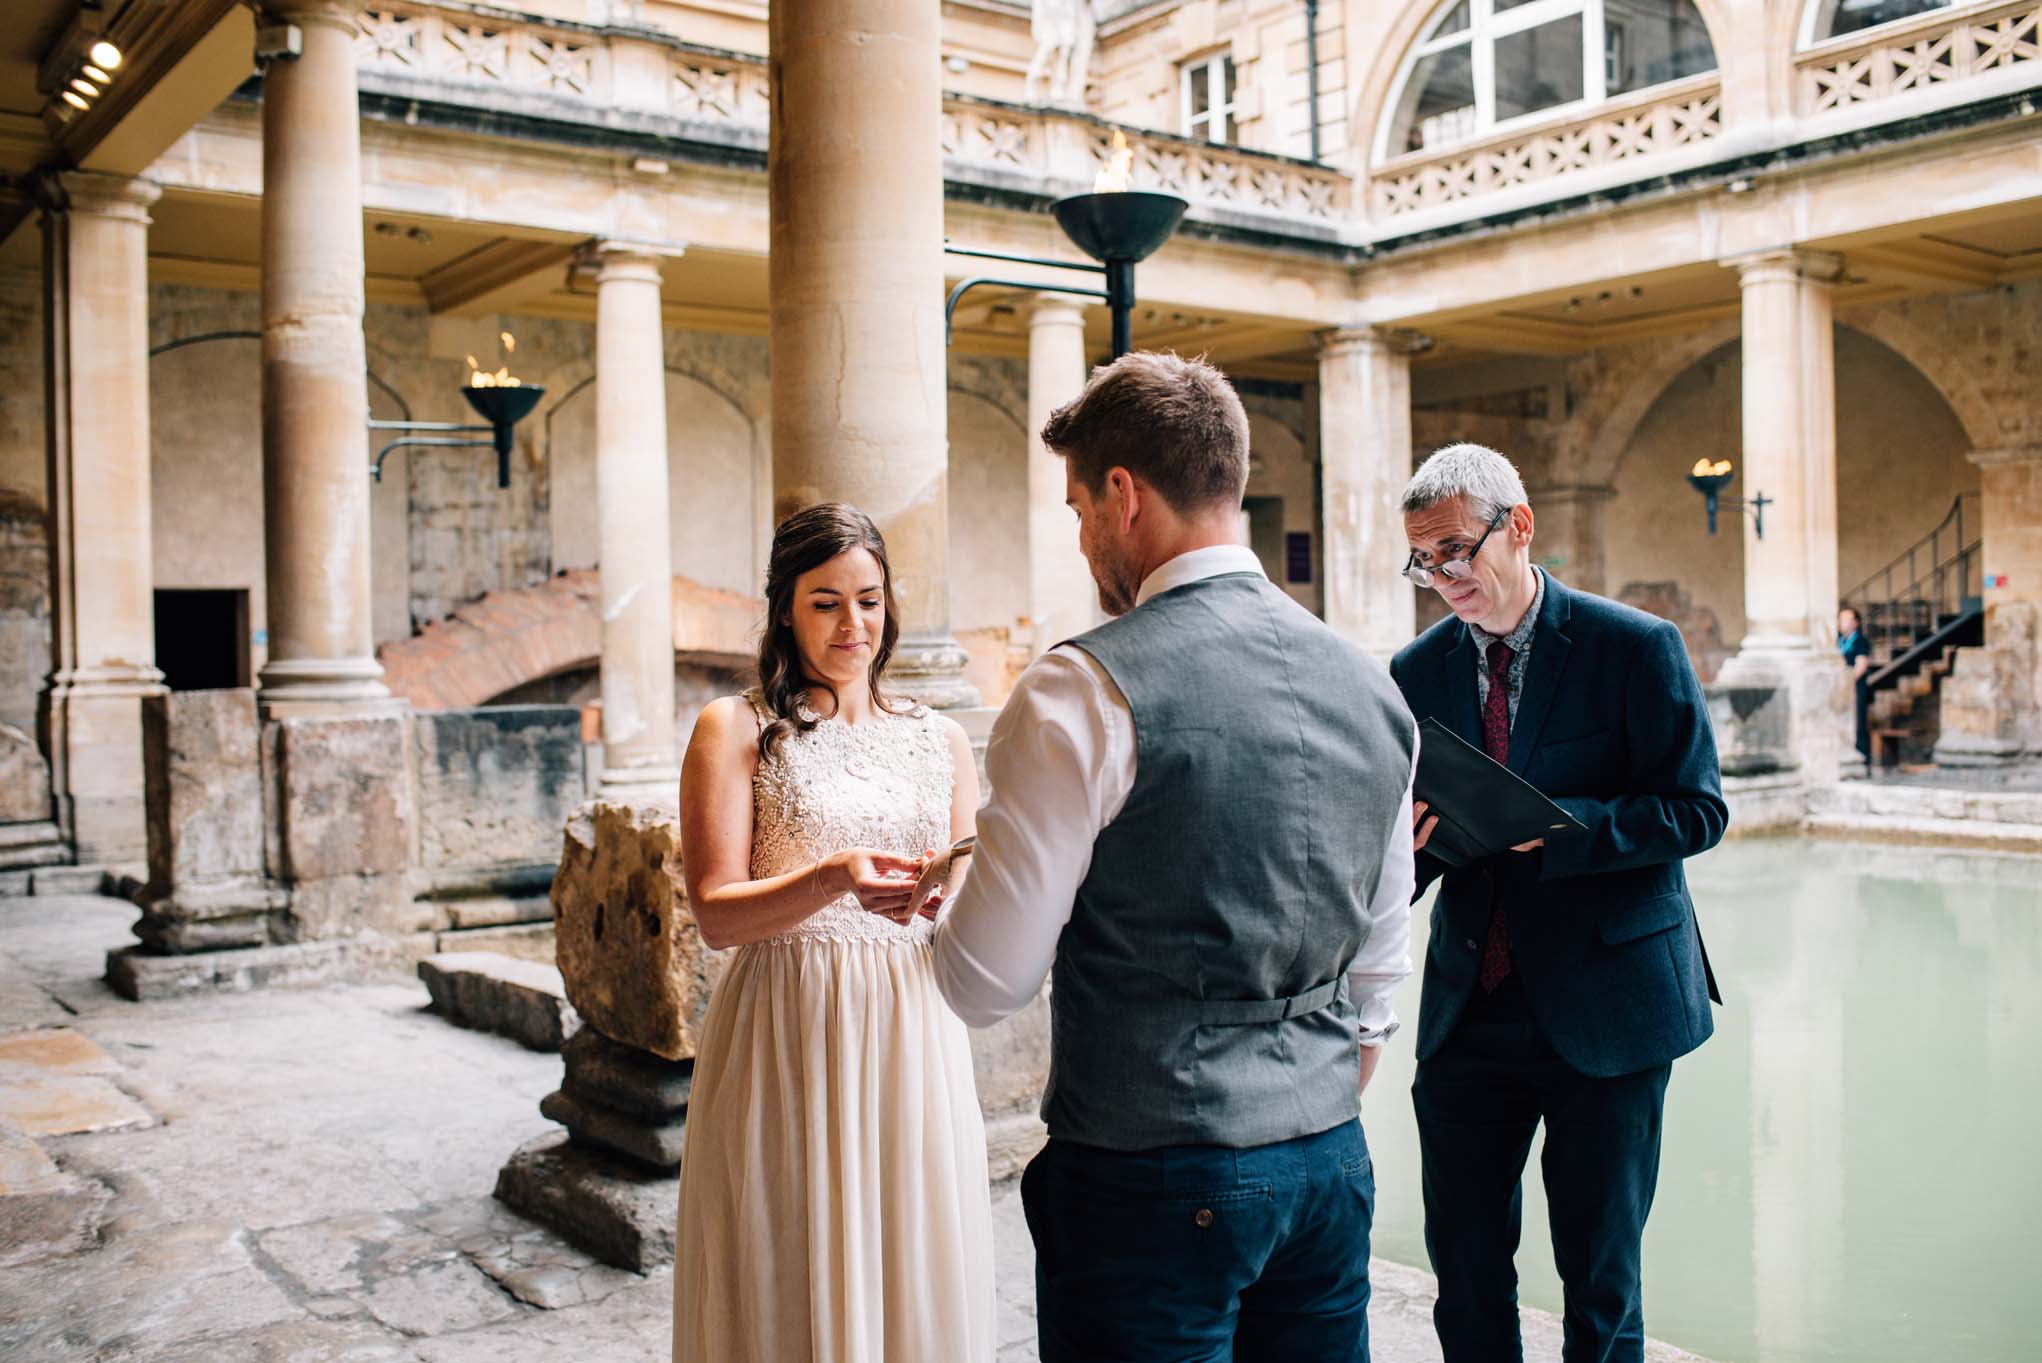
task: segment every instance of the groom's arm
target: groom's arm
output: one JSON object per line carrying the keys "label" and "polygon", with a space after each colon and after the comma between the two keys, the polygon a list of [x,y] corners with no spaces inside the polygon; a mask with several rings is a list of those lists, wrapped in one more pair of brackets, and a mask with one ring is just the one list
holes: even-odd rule
{"label": "groom's arm", "polygon": [[1025,1006],[1043,986],[1079,888],[1088,873],[1095,839],[1125,803],[1135,775],[1132,718],[1122,695],[1094,660],[1075,650],[1060,648],[1041,657],[1022,674],[993,728],[985,760],[992,797],[977,819],[977,841],[964,884],[936,927],[933,944],[935,979],[949,1006],[970,1026],[989,1026]]}

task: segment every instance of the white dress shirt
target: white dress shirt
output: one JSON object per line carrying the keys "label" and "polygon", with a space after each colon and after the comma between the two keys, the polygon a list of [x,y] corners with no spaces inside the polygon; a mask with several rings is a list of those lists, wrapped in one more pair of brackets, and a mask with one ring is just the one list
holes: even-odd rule
{"label": "white dress shirt", "polygon": [[[1041,989],[1091,862],[1096,838],[1120,813],[1136,781],[1136,750],[1132,712],[1122,693],[1098,662],[1078,648],[1062,644],[1035,661],[1020,677],[992,729],[986,762],[991,798],[977,820],[977,841],[965,883],[934,930],[935,977],[948,1004],[969,1025],[987,1027],[1023,1007]],[[1416,884],[1411,834],[1412,794],[1408,780],[1372,906],[1373,927],[1363,949],[1347,969],[1350,997],[1358,1011],[1360,1044],[1378,1046],[1398,1028],[1390,994],[1409,973],[1409,903]],[[1180,555],[1155,570],[1140,586],[1136,608],[1159,594],[1211,576],[1262,570],[1251,549],[1217,545]]]}

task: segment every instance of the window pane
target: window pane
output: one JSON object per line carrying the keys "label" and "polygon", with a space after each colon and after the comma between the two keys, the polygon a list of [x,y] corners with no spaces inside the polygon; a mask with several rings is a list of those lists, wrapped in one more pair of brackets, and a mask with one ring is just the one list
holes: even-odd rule
{"label": "window pane", "polygon": [[1844,35],[1882,24],[1948,7],[1953,0],[1833,0],[1818,20],[1815,30],[1816,38]]}
{"label": "window pane", "polygon": [[1495,118],[1498,122],[1580,99],[1584,92],[1582,17],[1577,15],[1496,39],[1494,46],[1495,90]]}
{"label": "window pane", "polygon": [[1534,2],[1537,0],[1492,0],[1492,13],[1500,13]]}
{"label": "window pane", "polygon": [[1186,73],[1190,84],[1190,110],[1194,121],[1201,118],[1210,110],[1209,85],[1209,68],[1202,64],[1191,69]]}
{"label": "window pane", "polygon": [[1692,0],[1605,0],[1605,67],[1608,94],[1616,95],[1715,69],[1716,60],[1706,27]]}
{"label": "window pane", "polygon": [[1419,59],[1411,73],[1389,147],[1390,155],[1463,141],[1474,135],[1476,114],[1470,47],[1463,45]]}
{"label": "window pane", "polygon": [[1222,102],[1225,107],[1231,108],[1235,101],[1236,83],[1236,72],[1234,62],[1229,57],[1224,59],[1224,98]]}
{"label": "window pane", "polygon": [[1464,32],[1469,28],[1469,0],[1460,0],[1449,12],[1441,19],[1428,36],[1429,39],[1441,38],[1452,34]]}

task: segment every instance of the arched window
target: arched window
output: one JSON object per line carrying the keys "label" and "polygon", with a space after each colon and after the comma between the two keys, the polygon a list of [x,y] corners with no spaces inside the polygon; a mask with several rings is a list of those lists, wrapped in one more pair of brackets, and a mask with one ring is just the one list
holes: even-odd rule
{"label": "arched window", "polygon": [[1452,0],[1411,52],[1378,151],[1385,158],[1470,140],[1514,120],[1581,106],[1716,69],[1717,62],[1707,30],[1693,0]]}
{"label": "arched window", "polygon": [[1809,7],[1809,15],[1802,41],[1806,44],[1846,35],[1888,23],[1951,7],[1957,0],[1818,0]]}

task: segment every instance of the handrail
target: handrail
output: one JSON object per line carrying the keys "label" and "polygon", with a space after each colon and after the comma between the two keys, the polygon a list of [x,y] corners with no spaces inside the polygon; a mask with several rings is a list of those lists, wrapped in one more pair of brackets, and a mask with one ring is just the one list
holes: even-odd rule
{"label": "handrail", "polygon": [[1856,610],[1876,665],[1884,664],[1910,649],[1938,628],[1941,616],[1961,612],[1972,595],[1973,571],[1980,557],[1979,518],[1975,505],[1969,513],[1971,532],[1966,532],[1967,501],[1976,501],[1977,492],[1960,492],[1936,527],[1843,595],[1843,603]]}

